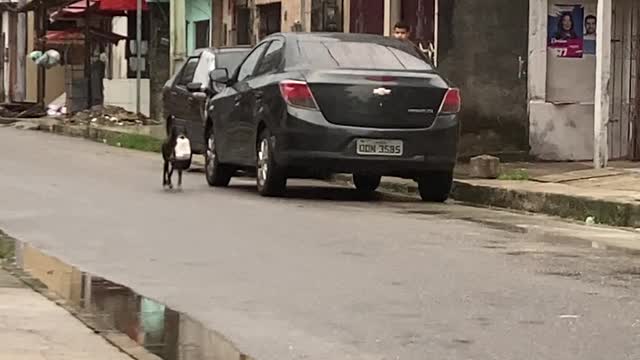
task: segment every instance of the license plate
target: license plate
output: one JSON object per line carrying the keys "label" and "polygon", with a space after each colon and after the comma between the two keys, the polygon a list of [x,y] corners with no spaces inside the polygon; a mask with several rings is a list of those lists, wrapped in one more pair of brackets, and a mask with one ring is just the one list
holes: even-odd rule
{"label": "license plate", "polygon": [[358,139],[356,142],[356,150],[358,155],[371,155],[394,156],[403,156],[403,142],[399,140],[389,140],[367,139]]}

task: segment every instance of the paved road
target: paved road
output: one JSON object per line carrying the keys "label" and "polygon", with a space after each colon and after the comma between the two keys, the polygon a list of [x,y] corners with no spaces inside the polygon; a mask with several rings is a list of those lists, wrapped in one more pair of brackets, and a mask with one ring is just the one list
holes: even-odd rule
{"label": "paved road", "polygon": [[160,157],[59,136],[0,128],[0,228],[90,272],[104,276],[190,314],[233,340],[242,350],[260,359],[614,359],[640,359],[640,261],[630,253],[592,249],[589,242],[574,241],[574,236],[633,240],[636,234],[586,228],[537,217],[514,215],[455,205],[430,205],[408,200],[390,199],[358,203],[349,189],[295,187],[287,200],[258,198],[249,182],[241,181],[229,189],[208,189],[201,174],[188,174],[183,193],[161,191]]}

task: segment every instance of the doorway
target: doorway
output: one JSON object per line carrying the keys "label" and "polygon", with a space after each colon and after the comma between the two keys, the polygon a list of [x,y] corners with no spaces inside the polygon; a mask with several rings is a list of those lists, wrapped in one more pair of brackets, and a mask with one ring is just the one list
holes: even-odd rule
{"label": "doorway", "polygon": [[260,31],[259,38],[261,39],[271,34],[276,33],[281,31],[281,2],[274,3],[265,5],[259,5],[258,8],[260,21],[260,25],[259,29]]}
{"label": "doorway", "polygon": [[435,18],[434,17],[435,8],[434,4],[434,0],[402,0],[401,5],[401,19],[408,23],[411,28],[411,40],[426,49],[429,45],[434,43]]}
{"label": "doorway", "polygon": [[210,42],[209,41],[210,29],[209,31],[210,20],[204,20],[202,21],[195,21],[195,48],[198,49],[205,48],[209,47]]}
{"label": "doorway", "polygon": [[363,33],[384,35],[384,0],[351,0],[350,5],[350,32],[357,33]]}
{"label": "doorway", "polygon": [[250,29],[251,25],[250,20],[250,12],[249,8],[245,7],[238,8],[236,13],[237,19],[236,23],[237,25],[237,45],[249,45],[251,40],[250,39]]}
{"label": "doorway", "polygon": [[640,58],[637,54],[640,48],[640,42],[637,37],[640,33],[640,5],[636,1],[626,0],[613,1],[612,16],[612,27],[611,54],[612,58],[610,88],[610,113],[608,127],[608,147],[609,159],[614,160],[626,159],[640,161],[640,96],[638,96],[638,88],[640,84],[638,73],[640,69]]}

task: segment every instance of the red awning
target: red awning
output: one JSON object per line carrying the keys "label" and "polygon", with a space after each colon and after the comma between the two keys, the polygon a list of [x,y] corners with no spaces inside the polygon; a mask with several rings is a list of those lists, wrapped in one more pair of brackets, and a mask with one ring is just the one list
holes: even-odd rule
{"label": "red awning", "polygon": [[[98,10],[103,11],[137,11],[137,0],[99,0]],[[142,10],[148,10],[147,0],[142,0]]]}
{"label": "red awning", "polygon": [[[90,0],[90,6],[96,14],[110,16],[121,16],[124,11],[137,11],[137,0]],[[51,18],[54,20],[64,18],[76,17],[84,15],[86,8],[86,0],[79,0],[51,14]],[[148,6],[146,0],[143,0],[142,5],[142,10],[144,11],[148,10]]]}
{"label": "red awning", "polygon": [[[77,42],[84,42],[84,29],[75,28],[59,31],[49,30],[45,36],[47,45],[66,44]],[[100,40],[116,44],[120,40],[126,39],[126,37],[112,32],[107,32],[93,28],[90,31],[91,38]]]}

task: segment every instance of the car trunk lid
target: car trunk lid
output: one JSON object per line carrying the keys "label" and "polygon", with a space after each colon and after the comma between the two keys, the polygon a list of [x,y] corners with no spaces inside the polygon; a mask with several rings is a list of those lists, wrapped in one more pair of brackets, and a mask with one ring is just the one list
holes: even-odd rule
{"label": "car trunk lid", "polygon": [[307,74],[307,81],[320,110],[328,121],[335,124],[359,127],[384,128],[427,128],[433,124],[449,85],[439,76],[432,72],[426,72],[334,69],[334,70],[317,71]]}

